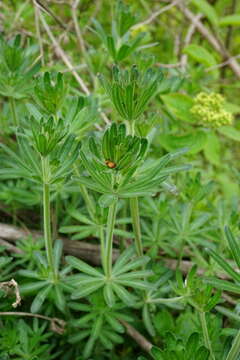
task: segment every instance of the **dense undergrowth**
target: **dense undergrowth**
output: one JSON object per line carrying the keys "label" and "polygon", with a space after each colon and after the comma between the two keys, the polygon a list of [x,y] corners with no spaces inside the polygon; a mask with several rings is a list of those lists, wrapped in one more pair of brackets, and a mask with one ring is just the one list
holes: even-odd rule
{"label": "dense undergrowth", "polygon": [[239,305],[240,283],[239,202],[239,90],[240,68],[237,51],[239,47],[240,4],[235,0],[144,1],[89,1],[3,0],[0,4],[0,119],[1,123],[0,174],[0,359],[38,360],[122,359],[129,360],[240,360],[240,310]]}

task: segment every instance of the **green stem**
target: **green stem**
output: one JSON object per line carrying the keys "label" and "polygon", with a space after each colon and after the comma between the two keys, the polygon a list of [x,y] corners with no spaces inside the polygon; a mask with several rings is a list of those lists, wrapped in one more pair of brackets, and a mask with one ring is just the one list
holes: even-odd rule
{"label": "green stem", "polygon": [[212,347],[211,342],[209,336],[207,324],[206,319],[206,313],[202,311],[199,312],[199,313],[201,325],[203,333],[204,340],[204,344],[206,348],[210,351],[210,358],[211,360],[215,360],[215,358]]}
{"label": "green stem", "polygon": [[57,193],[53,210],[52,222],[53,236],[53,241],[57,239],[58,235],[58,222],[60,207],[60,195],[61,194]]}
{"label": "green stem", "polygon": [[50,186],[48,180],[49,167],[48,158],[44,157],[42,157],[42,163],[43,185],[43,201],[44,223],[44,233],[45,247],[47,255],[48,265],[54,281],[58,280],[57,279],[57,277],[56,270],[54,265],[53,250],[52,244],[51,223],[50,200]]}
{"label": "green stem", "polygon": [[239,330],[232,344],[232,346],[230,350],[226,359],[227,360],[237,360],[239,356],[240,352],[240,330]]}
{"label": "green stem", "polygon": [[[143,248],[141,236],[140,217],[139,212],[139,208],[138,199],[139,198],[135,197],[130,199],[130,208],[133,226],[133,232],[134,232],[136,248],[138,256],[142,256],[143,254]],[[127,124],[129,129],[129,133],[133,136],[134,136],[135,130],[135,122],[133,119],[132,121],[128,121]]]}
{"label": "green stem", "polygon": [[17,119],[16,107],[15,100],[12,96],[11,98],[10,96],[9,101],[12,114],[13,122],[16,127],[19,126],[18,117]]}
{"label": "green stem", "polygon": [[[122,253],[126,248],[126,243],[125,238],[119,236],[120,249],[120,253]],[[127,205],[126,201],[123,205],[123,207],[121,211],[122,218],[126,218],[127,216]],[[120,228],[124,231],[128,230],[126,228],[126,224],[122,224],[121,226],[120,224]]]}
{"label": "green stem", "polygon": [[101,260],[102,266],[104,270],[104,271],[106,275],[106,263],[105,258],[106,260],[105,251],[105,236],[104,227],[105,226],[101,225],[99,231],[100,244],[101,252]]}
{"label": "green stem", "polygon": [[95,218],[95,207],[91,197],[90,196],[87,189],[84,185],[80,184],[80,186],[81,194],[84,200],[89,214],[92,220],[96,219]]}
{"label": "green stem", "polygon": [[[83,198],[87,208],[89,214],[92,220],[94,221],[96,220],[95,217],[96,210],[95,205],[93,201],[88,192],[87,188],[82,184],[79,184],[80,188],[81,194]],[[80,176],[80,173],[78,168],[75,163],[74,168],[74,169],[77,175]]]}
{"label": "green stem", "polygon": [[133,136],[135,135],[135,120],[128,120],[127,119],[126,124],[128,131],[128,133]]}
{"label": "green stem", "polygon": [[110,205],[108,213],[107,226],[106,241],[104,258],[106,270],[106,275],[109,280],[111,278],[112,268],[112,258],[113,238],[113,234],[116,216],[117,202],[116,200],[112,205]]}
{"label": "green stem", "polygon": [[143,248],[142,244],[141,235],[140,220],[139,211],[138,198],[136,197],[130,199],[130,208],[133,225],[133,229],[135,237],[136,248],[138,256],[142,256],[143,254]]}

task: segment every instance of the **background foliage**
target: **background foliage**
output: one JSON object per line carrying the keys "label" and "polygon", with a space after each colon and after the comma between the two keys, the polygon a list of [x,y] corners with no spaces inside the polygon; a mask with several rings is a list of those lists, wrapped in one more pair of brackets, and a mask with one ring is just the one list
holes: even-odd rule
{"label": "background foliage", "polygon": [[[239,53],[240,3],[235,0],[144,1],[71,0],[3,0],[0,4],[0,137],[1,142],[0,223],[0,298],[0,359],[123,359],[240,360],[239,311],[240,255],[239,234],[239,157],[240,127],[238,123],[240,110],[239,97],[240,72]],[[14,310],[12,305],[19,285],[22,300]],[[54,248],[50,247],[49,230],[54,240]],[[17,287],[7,283],[15,278]],[[139,196],[139,221],[136,200]]]}

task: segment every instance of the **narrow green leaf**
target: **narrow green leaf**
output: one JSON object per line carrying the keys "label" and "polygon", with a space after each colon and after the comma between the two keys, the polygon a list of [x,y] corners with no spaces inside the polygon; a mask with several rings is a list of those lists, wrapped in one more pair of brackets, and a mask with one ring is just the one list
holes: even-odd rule
{"label": "narrow green leaf", "polygon": [[112,284],[113,288],[113,289],[116,294],[120,299],[125,304],[128,306],[133,306],[136,302],[136,297],[128,292],[124,287],[115,283]]}
{"label": "narrow green leaf", "polygon": [[113,273],[116,274],[117,274],[120,269],[121,272],[122,267],[129,261],[135,252],[135,250],[133,246],[130,246],[118,257],[114,265],[113,269]]}
{"label": "narrow green leaf", "polygon": [[124,333],[125,329],[124,328],[122,324],[121,326],[121,323],[110,314],[106,313],[105,316],[106,319],[109,324],[113,329],[113,330],[118,332],[120,333]]}
{"label": "narrow green leaf", "polygon": [[151,336],[155,336],[156,334],[154,327],[152,323],[151,315],[149,311],[148,306],[147,304],[144,304],[142,312],[143,316],[143,321],[145,326],[147,330]]}
{"label": "narrow green leaf", "polygon": [[232,277],[235,281],[240,282],[240,274],[237,273],[228,263],[213,250],[212,249],[208,249],[209,254],[213,257],[213,258],[219,265],[220,266]]}
{"label": "narrow green leaf", "polygon": [[54,255],[54,263],[55,269],[59,269],[61,258],[63,250],[63,244],[62,240],[58,239],[54,242],[54,251],[53,249]]}
{"label": "narrow green leaf", "polygon": [[24,284],[20,286],[20,293],[23,295],[30,293],[32,293],[38,290],[39,290],[44,287],[50,282],[46,281],[38,281],[36,282],[35,282]]}
{"label": "narrow green leaf", "polygon": [[150,258],[147,256],[143,256],[139,257],[126,264],[121,267],[118,266],[117,268],[115,267],[114,266],[113,273],[116,277],[117,276],[121,274],[125,273],[131,270],[134,270],[138,268],[143,267],[149,262]]}
{"label": "narrow green leaf", "polygon": [[92,282],[89,284],[84,286],[84,285],[79,289],[74,291],[72,294],[71,298],[74,299],[78,299],[83,297],[87,297],[87,296],[101,288],[104,284],[104,282],[99,280],[96,280],[96,282]]}
{"label": "narrow green leaf", "polygon": [[232,233],[229,227],[226,226],[225,228],[225,232],[230,248],[235,261],[239,268],[240,270],[240,247]]}
{"label": "narrow green leaf", "polygon": [[32,313],[37,313],[40,309],[48,296],[52,288],[52,285],[47,285],[49,286],[45,287],[41,290],[38,293],[34,299],[31,305],[31,307],[30,309]]}
{"label": "narrow green leaf", "polygon": [[57,307],[60,311],[64,313],[66,310],[66,306],[65,293],[64,295],[63,291],[59,285],[55,285],[53,289],[54,295],[54,301]]}
{"label": "narrow green leaf", "polygon": [[238,294],[240,294],[240,285],[235,284],[228,281],[218,279],[214,278],[205,278],[204,281],[209,284],[219,289],[231,292]]}
{"label": "narrow green leaf", "polygon": [[104,297],[106,302],[109,307],[113,307],[115,303],[115,299],[114,292],[113,292],[111,283],[106,283],[104,287]]}
{"label": "narrow green leaf", "polygon": [[93,267],[90,266],[81,260],[76,258],[76,257],[71,256],[67,256],[66,259],[67,263],[71,265],[72,267],[77,269],[82,272],[94,276],[92,277],[103,278],[103,275]]}

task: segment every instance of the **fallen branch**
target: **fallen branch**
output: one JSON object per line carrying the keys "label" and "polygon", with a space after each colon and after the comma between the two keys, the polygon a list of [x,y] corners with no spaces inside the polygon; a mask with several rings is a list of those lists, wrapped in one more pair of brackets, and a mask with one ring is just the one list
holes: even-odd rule
{"label": "fallen branch", "polygon": [[1,239],[0,240],[0,246],[2,246],[8,250],[13,253],[20,254],[24,253],[23,252],[22,250],[11,244],[5,240]]}
{"label": "fallen branch", "polygon": [[[194,264],[192,261],[186,260],[182,260],[180,264],[179,263],[177,259],[164,258],[165,266],[172,270],[176,270],[178,268],[180,269],[182,273],[186,275],[190,271]],[[217,273],[217,277],[224,280],[231,279],[229,275],[224,273],[219,273],[221,272]],[[198,267],[197,274],[201,276],[204,275],[205,271],[204,269]]]}
{"label": "fallen branch", "polygon": [[[60,238],[63,242],[63,248],[65,253],[71,255],[78,257],[94,265],[101,265],[100,246],[81,241],[72,240],[62,237]],[[0,230],[1,238],[11,242],[15,242],[24,238],[31,236],[35,239],[43,237],[42,233],[38,231],[30,231],[19,228],[18,227],[2,223],[0,223]],[[163,257],[164,262],[166,267],[175,271],[178,267],[186,276],[192,267],[194,263],[189,260],[182,260],[179,265],[178,260],[174,259],[168,258]],[[236,304],[236,301],[228,295],[224,293],[223,296],[230,304]],[[217,276],[222,279],[226,280],[231,279],[229,275],[224,273],[218,273]],[[119,249],[113,249],[113,262],[115,262],[119,255]],[[205,273],[205,269],[198,268],[197,274],[201,276]],[[13,246],[14,250],[17,247]],[[10,247],[8,249],[12,251]]]}
{"label": "fallen branch", "polygon": [[[95,265],[101,265],[100,246],[88,243],[83,241],[71,240],[64,237],[60,237],[63,243],[64,252],[68,254],[73,255],[91,263]],[[30,236],[34,238],[34,239],[43,237],[43,234],[39,231],[32,230],[32,231],[27,230],[8,224],[0,223],[0,232],[2,241],[16,242],[17,241]],[[189,260],[181,260],[180,267],[178,263],[178,260],[164,257],[163,259],[166,266],[170,269],[175,270],[179,267],[179,269],[185,274],[189,272],[194,263]],[[119,255],[119,249],[113,249],[113,261],[115,261]],[[217,276],[222,279],[231,279],[228,275],[224,273],[218,273]],[[8,249],[12,251],[11,247],[15,253],[17,248],[21,253],[21,250],[10,244],[8,244]],[[198,268],[198,275],[203,275],[205,271],[204,269]]]}
{"label": "fallen branch", "polygon": [[127,334],[134,339],[137,344],[145,351],[149,353],[152,347],[153,347],[152,343],[151,343],[141,334],[133,327],[130,324],[123,320],[119,320],[126,329]]}
{"label": "fallen branch", "polygon": [[[63,246],[64,252],[68,254],[73,255],[82,259],[95,265],[101,265],[100,246],[92,244],[82,241],[72,240],[62,237],[59,238],[63,241]],[[31,236],[35,239],[43,237],[42,233],[38,231],[28,231],[12,225],[0,223],[0,230],[1,238],[10,242],[15,242],[21,239]],[[193,266],[193,262],[186,260],[182,260],[179,266],[178,260],[170,258],[163,257],[166,266],[170,269],[175,270],[179,267],[180,270],[185,274],[187,274]],[[113,249],[113,261],[115,261],[119,255],[119,249]],[[222,279],[231,279],[228,275],[224,273],[218,273],[217,276]],[[206,270],[199,268],[198,271],[198,275],[203,275]]]}
{"label": "fallen branch", "polygon": [[[63,242],[63,246],[64,252],[68,254],[73,255],[82,259],[95,265],[101,265],[100,246],[92,244],[82,241],[76,241],[67,239],[67,238],[62,237],[60,238]],[[10,242],[15,242],[22,239],[30,236],[35,239],[43,237],[42,233],[38,231],[30,231],[22,229],[18,227],[6,224],[0,223],[0,230],[1,238]],[[113,261],[115,261],[119,254],[119,250],[115,249],[113,251]],[[10,251],[12,249],[8,248]]]}

